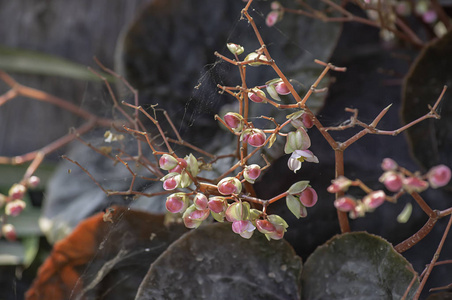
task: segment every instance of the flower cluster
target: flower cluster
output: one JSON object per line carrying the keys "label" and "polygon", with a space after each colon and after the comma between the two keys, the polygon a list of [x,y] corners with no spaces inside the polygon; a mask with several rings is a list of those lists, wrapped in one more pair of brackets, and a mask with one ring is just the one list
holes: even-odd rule
{"label": "flower cluster", "polygon": [[[344,212],[348,212],[351,218],[363,217],[366,212],[370,212],[381,205],[387,200],[395,200],[397,196],[403,193],[419,193],[425,191],[428,187],[437,188],[442,187],[448,184],[451,178],[451,172],[450,168],[444,165],[439,165],[431,168],[426,174],[422,175],[418,173],[412,173],[403,168],[399,167],[395,161],[389,158],[385,158],[382,162],[381,167],[384,172],[379,179],[384,185],[388,191],[396,193],[394,197],[388,197],[383,190],[369,191],[367,187],[363,189],[368,191],[366,196],[361,199],[356,199],[350,195],[346,195],[335,200],[334,204],[337,209]],[[331,193],[346,192],[350,186],[362,186],[363,184],[359,181],[353,181],[343,176],[339,176],[337,179],[333,180],[331,185],[326,189]]]}
{"label": "flower cluster", "polygon": [[[7,195],[0,194],[0,208],[4,208],[4,215],[7,216],[15,217],[21,214],[21,212],[25,209],[26,205],[25,201],[23,200],[27,192],[28,188],[35,188],[39,185],[40,181],[39,177],[35,176],[31,176],[26,180],[22,183],[13,184],[9,190]],[[2,226],[1,234],[8,240],[16,240],[16,234],[15,229],[13,225],[4,223]],[[3,218],[3,222],[5,222],[6,218]]]}
{"label": "flower cluster", "polygon": [[296,173],[301,167],[304,161],[316,163],[320,163],[319,162],[318,158],[309,150],[311,143],[307,130],[313,126],[312,118],[302,110],[288,116],[291,121],[291,123],[297,130],[288,133],[284,150],[286,154],[291,154],[291,155],[288,161],[288,168]]}
{"label": "flower cluster", "polygon": [[451,172],[450,168],[444,165],[439,165],[431,168],[427,173],[422,176],[417,173],[413,174],[404,169],[399,167],[395,161],[389,158],[385,158],[383,161],[381,166],[384,172],[378,180],[383,183],[388,190],[392,192],[398,192],[402,190],[408,193],[417,192],[421,192],[425,190],[429,187],[436,188],[442,187],[448,184],[451,178]]}

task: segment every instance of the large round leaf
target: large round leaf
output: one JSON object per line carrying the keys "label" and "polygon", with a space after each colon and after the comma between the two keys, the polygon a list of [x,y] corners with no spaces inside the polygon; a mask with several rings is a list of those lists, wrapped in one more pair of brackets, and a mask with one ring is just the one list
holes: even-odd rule
{"label": "large round leaf", "polygon": [[[302,287],[303,299],[383,299],[401,299],[413,278],[414,273],[410,271],[411,265],[386,241],[380,237],[363,232],[355,232],[336,236],[315,251],[306,261],[302,275]],[[407,299],[411,299],[420,281],[416,280]]]}
{"label": "large round leaf", "polygon": [[449,89],[446,93],[438,109],[441,116],[441,120],[431,120],[422,122],[407,130],[412,152],[425,169],[441,163],[452,165],[452,157],[450,149],[452,148],[452,94],[450,90],[452,86],[452,74],[450,71],[452,68],[452,32],[450,32],[438,40],[428,45],[421,53],[416,61],[413,65],[404,83],[402,115],[406,124],[420,117],[428,112],[428,105],[433,105],[438,97],[444,85],[448,85]]}
{"label": "large round leaf", "polygon": [[230,224],[215,223],[201,227],[186,234],[168,248],[151,266],[139,289],[136,299],[285,299],[300,299],[300,280],[302,264],[300,258],[296,256],[291,246],[285,240],[275,241],[269,241],[261,234],[256,232],[251,239],[247,240],[232,232]]}

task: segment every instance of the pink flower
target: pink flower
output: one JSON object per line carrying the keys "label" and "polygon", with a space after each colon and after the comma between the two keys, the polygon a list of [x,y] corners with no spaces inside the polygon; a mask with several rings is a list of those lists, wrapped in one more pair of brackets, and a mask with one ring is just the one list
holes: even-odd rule
{"label": "pink flower", "polygon": [[408,177],[403,179],[403,187],[408,193],[417,192],[421,192],[427,189],[429,185],[428,182],[425,181],[415,176],[411,177]]}
{"label": "pink flower", "polygon": [[173,190],[177,188],[180,182],[180,180],[181,176],[179,174],[175,173],[172,174],[177,174],[177,175],[170,177],[164,180],[163,184],[163,188],[166,190]]}
{"label": "pink flower", "polygon": [[431,168],[427,174],[427,177],[430,184],[433,188],[436,188],[444,186],[448,184],[451,178],[451,172],[450,168],[442,164]]}
{"label": "pink flower", "polygon": [[386,171],[379,179],[379,181],[383,183],[388,190],[392,192],[397,192],[401,190],[403,186],[403,177],[401,174],[391,171]]}
{"label": "pink flower", "polygon": [[243,128],[243,118],[240,114],[232,112],[228,112],[223,118],[226,124],[235,132],[240,132]]}
{"label": "pink flower", "polygon": [[[258,88],[254,88],[250,91],[252,92],[248,92],[248,98],[252,101],[256,103],[260,103],[265,101],[265,99],[264,99],[266,96],[264,92]],[[259,97],[259,95],[263,97],[264,98]]]}
{"label": "pink flower", "polygon": [[306,207],[310,207],[314,206],[317,202],[318,198],[318,196],[315,190],[311,187],[307,187],[304,191],[303,190],[299,196],[299,198],[302,204]]}
{"label": "pink flower", "polygon": [[397,169],[398,165],[395,161],[390,158],[384,158],[382,162],[381,167],[384,171],[389,171]]}
{"label": "pink flower", "polygon": [[354,210],[357,204],[355,200],[353,198],[346,196],[338,198],[334,202],[334,206],[339,210],[343,212],[349,212]]}
{"label": "pink flower", "polygon": [[251,164],[253,165],[246,166],[244,170],[243,175],[246,181],[253,184],[258,177],[260,176],[261,170],[260,166],[256,164]]}
{"label": "pink flower", "polygon": [[290,91],[286,84],[282,81],[275,85],[275,89],[277,93],[281,95],[285,95],[290,94]]}
{"label": "pink flower", "polygon": [[216,196],[214,197],[212,197],[209,199],[208,206],[211,211],[215,213],[220,213],[226,211],[227,207],[227,202],[225,198],[224,197]]}
{"label": "pink flower", "polygon": [[218,183],[217,188],[218,186],[218,191],[223,195],[239,194],[241,192],[242,186],[241,182],[236,178],[234,177],[228,177],[223,179]]}
{"label": "pink flower", "polygon": [[5,209],[5,214],[8,215],[13,216],[17,216],[25,209],[26,205],[26,204],[23,200],[17,199],[7,203]]}
{"label": "pink flower", "polygon": [[274,10],[267,15],[266,20],[266,22],[265,20],[267,26],[270,27],[274,26],[277,22],[280,16],[280,13],[278,11]]}
{"label": "pink flower", "polygon": [[377,208],[385,202],[386,195],[383,190],[379,190],[371,193],[364,197],[362,201],[368,208],[373,209]]}
{"label": "pink flower", "polygon": [[38,186],[40,183],[40,178],[36,176],[30,176],[32,177],[28,178],[27,182],[27,186],[32,189],[38,187]]}
{"label": "pink flower", "polygon": [[195,206],[198,210],[203,210],[208,208],[208,201],[207,197],[203,194],[201,193],[197,193],[193,200],[193,202]]}
{"label": "pink flower", "polygon": [[339,176],[339,177],[333,180],[331,185],[327,188],[327,191],[331,193],[337,193],[341,191],[347,191],[350,186],[352,183],[353,182],[344,176]]}
{"label": "pink flower", "polygon": [[166,170],[170,170],[174,168],[178,165],[178,160],[174,157],[168,154],[164,154],[160,157],[159,161],[159,165],[161,169]]}
{"label": "pink flower", "polygon": [[184,213],[182,218],[184,222],[184,225],[188,228],[195,228],[199,227],[204,220],[208,217],[210,213],[210,209],[201,210],[195,209],[197,208],[193,205],[189,207],[188,207],[186,211]]}
{"label": "pink flower", "polygon": [[11,241],[15,241],[17,237],[16,233],[15,228],[13,225],[9,224],[4,224],[2,227],[2,231],[3,235],[7,240]]}
{"label": "pink flower", "polygon": [[233,232],[239,234],[244,238],[249,239],[253,234],[256,227],[249,221],[243,220],[239,221],[234,221],[232,224],[232,228]]}
{"label": "pink flower", "polygon": [[264,132],[263,131],[259,129],[254,128],[252,129],[248,129],[243,132],[241,138],[242,141],[246,142],[250,145],[254,147],[260,147],[264,145],[266,140],[266,136]]}
{"label": "pink flower", "polygon": [[9,196],[13,199],[23,199],[27,190],[25,186],[21,184],[15,184],[10,188],[9,192]]}
{"label": "pink flower", "polygon": [[166,202],[166,208],[169,212],[174,213],[178,213],[183,211],[187,208],[188,204],[188,198],[185,193],[175,193],[167,197]]}
{"label": "pink flower", "polygon": [[279,216],[275,215],[269,215],[268,217],[267,215],[267,220],[257,220],[256,222],[256,226],[258,230],[266,236],[268,240],[272,239],[277,240],[282,239],[286,230],[288,226],[286,222]]}

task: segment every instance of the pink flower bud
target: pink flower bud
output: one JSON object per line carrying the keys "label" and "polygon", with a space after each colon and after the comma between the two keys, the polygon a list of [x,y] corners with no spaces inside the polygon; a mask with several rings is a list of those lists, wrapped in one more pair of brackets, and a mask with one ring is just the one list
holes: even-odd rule
{"label": "pink flower bud", "polygon": [[265,98],[266,96],[264,92],[258,88],[253,88],[251,92],[248,92],[248,98],[252,101],[256,103],[260,103],[265,101],[266,100],[258,96],[259,95]]}
{"label": "pink flower bud", "polygon": [[276,231],[276,227],[272,223],[267,220],[257,220],[256,223],[257,228],[260,232],[265,234],[272,233]]}
{"label": "pink flower bud", "polygon": [[38,187],[38,186],[40,183],[40,178],[36,176],[30,176],[32,177],[28,178],[27,182],[27,186],[32,189]]}
{"label": "pink flower bud", "polygon": [[277,93],[281,95],[285,95],[290,94],[290,91],[286,84],[282,81],[275,85],[275,89]]}
{"label": "pink flower bud", "polygon": [[7,203],[5,209],[5,214],[8,215],[13,216],[17,216],[25,209],[26,205],[26,203],[22,200],[17,199]]}
{"label": "pink flower bud", "polygon": [[268,240],[272,239],[277,240],[282,239],[284,235],[285,230],[286,231],[284,226],[274,224],[268,220],[257,220],[256,222],[256,226],[258,230],[266,236]]}
{"label": "pink flower bud", "polygon": [[426,12],[425,12],[422,16],[423,21],[427,23],[434,23],[437,19],[437,15],[435,11],[434,10],[430,10]]}
{"label": "pink flower bud", "polygon": [[271,6],[270,6],[272,10],[278,10],[282,8],[281,4],[279,2],[275,1],[274,0],[271,4]]}
{"label": "pink flower bud", "polygon": [[403,187],[408,193],[415,192],[421,192],[427,189],[429,185],[428,182],[425,181],[415,176],[411,177],[405,178],[403,180]]}
{"label": "pink flower bud", "polygon": [[166,202],[166,208],[169,212],[174,213],[178,213],[183,211],[187,208],[188,204],[188,198],[185,193],[175,193],[167,197]]}
{"label": "pink flower bud", "polygon": [[445,165],[442,164],[434,167],[430,169],[427,175],[428,180],[432,188],[436,188],[444,186],[448,184],[451,178],[451,172],[450,168]]}
{"label": "pink flower bud", "polygon": [[266,136],[264,132],[262,130],[258,129],[248,129],[243,132],[242,135],[241,139],[246,142],[250,145],[254,147],[260,147],[264,145],[266,140]]}
{"label": "pink flower bud", "polygon": [[246,166],[244,170],[243,175],[246,181],[250,183],[254,184],[255,180],[260,176],[261,170],[260,166],[256,164],[251,164],[253,165]]}
{"label": "pink flower bud", "polygon": [[228,112],[223,118],[226,124],[235,132],[240,132],[243,128],[243,118],[240,114],[231,112]]}
{"label": "pink flower bud", "polygon": [[177,175],[168,178],[164,180],[163,184],[163,188],[166,190],[172,190],[176,189],[179,185],[181,177],[181,175]]}
{"label": "pink flower bud", "polygon": [[231,43],[227,43],[227,47],[229,51],[233,54],[239,55],[243,53],[244,52],[244,48],[241,46],[237,44]]}
{"label": "pink flower bud", "polygon": [[233,232],[239,234],[244,238],[249,239],[252,235],[256,227],[249,221],[241,220],[243,221],[234,221],[232,224],[232,228]]}
{"label": "pink flower bud", "polygon": [[2,231],[3,235],[7,240],[11,241],[15,241],[17,237],[15,229],[13,225],[11,224],[4,224],[2,227]]}
{"label": "pink flower bud", "polygon": [[215,213],[220,213],[226,211],[227,207],[227,202],[225,198],[224,197],[216,196],[214,197],[212,197],[209,199],[208,206],[211,211]]}
{"label": "pink flower bud", "polygon": [[13,199],[23,199],[24,195],[25,197],[26,190],[27,190],[25,186],[21,184],[14,184],[10,189],[8,195]]}
{"label": "pink flower bud", "polygon": [[193,200],[194,206],[195,204],[196,209],[201,210],[207,209],[208,207],[208,201],[207,197],[203,194],[201,193],[197,193]]}
{"label": "pink flower bud", "polygon": [[159,161],[159,165],[161,169],[166,170],[170,170],[174,168],[178,165],[178,160],[174,157],[168,154],[164,154],[160,157]]}
{"label": "pink flower bud", "polygon": [[188,207],[186,211],[184,213],[182,218],[183,218],[184,223],[187,228],[195,228],[199,227],[202,222],[208,217],[210,213],[210,209],[201,210],[197,210],[195,206],[193,205],[189,207]]}
{"label": "pink flower bud", "polygon": [[350,186],[352,183],[353,182],[344,176],[339,176],[339,177],[333,180],[332,179],[332,183],[327,189],[327,191],[331,193],[337,193],[341,191],[347,191]]}
{"label": "pink flower bud", "polygon": [[403,186],[403,176],[398,173],[391,171],[386,171],[379,179],[379,181],[383,183],[388,190],[392,192],[397,192],[401,190]]}
{"label": "pink flower bud", "polygon": [[364,197],[362,201],[368,208],[373,209],[377,208],[385,202],[386,195],[383,190],[379,190],[371,193]]}
{"label": "pink flower bud", "polygon": [[277,22],[279,18],[280,14],[278,11],[272,10],[267,16],[265,21],[267,26],[270,27],[274,26]]}
{"label": "pink flower bud", "polygon": [[318,198],[318,196],[316,192],[313,188],[309,187],[308,187],[304,190],[303,190],[299,196],[299,198],[302,204],[306,207],[310,207],[314,206],[317,202]]}
{"label": "pink flower bud", "polygon": [[384,158],[381,165],[382,170],[387,171],[396,170],[398,166],[398,165],[393,159],[389,158]]}
{"label": "pink flower bud", "polygon": [[345,212],[349,212],[354,210],[357,204],[355,200],[353,198],[346,196],[338,198],[334,202],[334,206],[340,211]]}
{"label": "pink flower bud", "polygon": [[242,185],[240,181],[237,178],[233,177],[228,177],[223,179],[218,183],[217,188],[218,186],[218,191],[223,195],[239,194],[240,193],[242,189]]}
{"label": "pink flower bud", "polygon": [[304,127],[308,129],[313,127],[314,123],[312,118],[309,114],[305,113],[299,118],[301,118],[303,123]]}
{"label": "pink flower bud", "polygon": [[185,160],[181,158],[177,158],[177,165],[173,168],[168,171],[171,173],[177,173],[181,174],[183,170],[187,168],[187,164],[186,160]]}

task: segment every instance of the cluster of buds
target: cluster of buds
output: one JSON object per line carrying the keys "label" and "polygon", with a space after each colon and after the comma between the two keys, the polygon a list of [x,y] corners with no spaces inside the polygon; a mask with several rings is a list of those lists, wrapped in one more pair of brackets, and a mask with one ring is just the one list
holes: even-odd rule
{"label": "cluster of buds", "polygon": [[[39,177],[35,176],[32,176],[20,183],[13,184],[9,190],[7,195],[0,194],[0,208],[4,208],[4,215],[7,216],[15,217],[21,214],[21,212],[25,209],[26,205],[25,201],[23,200],[27,192],[28,188],[35,188],[39,185],[40,181]],[[9,224],[2,224],[2,234],[6,239],[11,240],[16,240],[16,233],[13,225]]]}
{"label": "cluster of buds", "polygon": [[[416,173],[414,174],[401,167],[393,160],[389,158],[385,158],[380,167],[385,171],[379,179],[389,191],[400,195],[400,193],[421,193],[429,187],[436,188],[442,187],[448,184],[451,178],[451,172],[450,168],[444,165],[439,165],[431,168],[426,174],[422,175]],[[337,209],[344,212],[348,212],[351,218],[363,217],[366,212],[371,212],[385,202],[385,200],[392,200],[397,198],[387,196],[383,190],[369,192],[366,196],[361,199],[356,199],[350,195],[346,195],[335,200],[334,204]],[[339,176],[337,179],[333,180],[331,185],[326,190],[331,193],[347,192],[350,186],[359,186],[363,184],[358,181],[353,181],[343,176]]]}
{"label": "cluster of buds", "polygon": [[185,188],[192,184],[192,178],[194,178],[198,175],[199,171],[199,167],[197,159],[191,154],[190,154],[183,159],[181,158],[177,158],[171,155],[167,154],[163,154],[159,160],[159,165],[161,169],[168,171],[168,174],[164,176],[161,180],[163,183],[163,188],[168,191],[174,190],[178,188]]}
{"label": "cluster of buds", "polygon": [[[356,199],[352,196],[346,195],[335,200],[334,205],[339,211],[345,212],[349,213],[350,218],[355,219],[359,217],[363,217],[366,212],[370,212],[374,211],[377,207],[381,206],[387,199],[385,192],[381,190],[371,191],[365,196],[361,199]],[[343,176],[339,176],[337,179],[333,180],[331,185],[327,189],[328,192],[333,193],[344,192],[348,191],[350,186],[355,185],[353,181]]]}
{"label": "cluster of buds", "polygon": [[396,162],[389,158],[385,158],[381,165],[384,172],[378,180],[383,183],[388,190],[392,192],[398,192],[402,190],[408,193],[416,192],[418,193],[426,190],[429,186],[436,189],[437,188],[442,187],[448,184],[451,178],[451,172],[450,168],[444,165],[433,166],[426,174],[422,175],[416,173],[412,174],[403,168],[400,168]]}
{"label": "cluster of buds", "polygon": [[[230,204],[228,202],[228,198],[223,196],[212,196],[208,197],[202,193],[197,193],[193,197],[186,193],[176,193],[167,197],[166,204],[167,210],[172,213],[183,213],[182,218],[184,223],[187,228],[197,228],[211,215],[216,221],[221,222],[227,221],[232,223],[232,230],[244,238],[249,239],[253,234],[256,228],[269,239],[281,239],[288,226],[286,222],[280,217],[276,215],[268,215],[265,219],[261,219],[262,212],[256,209],[252,209],[248,202],[237,200]],[[228,194],[234,194],[240,191],[241,186],[236,186],[236,182],[223,183],[222,187],[226,187]],[[222,190],[225,194],[226,191]]]}
{"label": "cluster of buds", "polygon": [[301,110],[286,117],[291,120],[291,124],[294,126],[296,130],[288,133],[284,150],[286,154],[291,154],[291,155],[288,161],[288,168],[296,173],[301,167],[304,161],[310,162],[317,163],[319,162],[318,158],[309,150],[311,143],[307,130],[313,126],[313,122],[309,115],[302,110]]}

